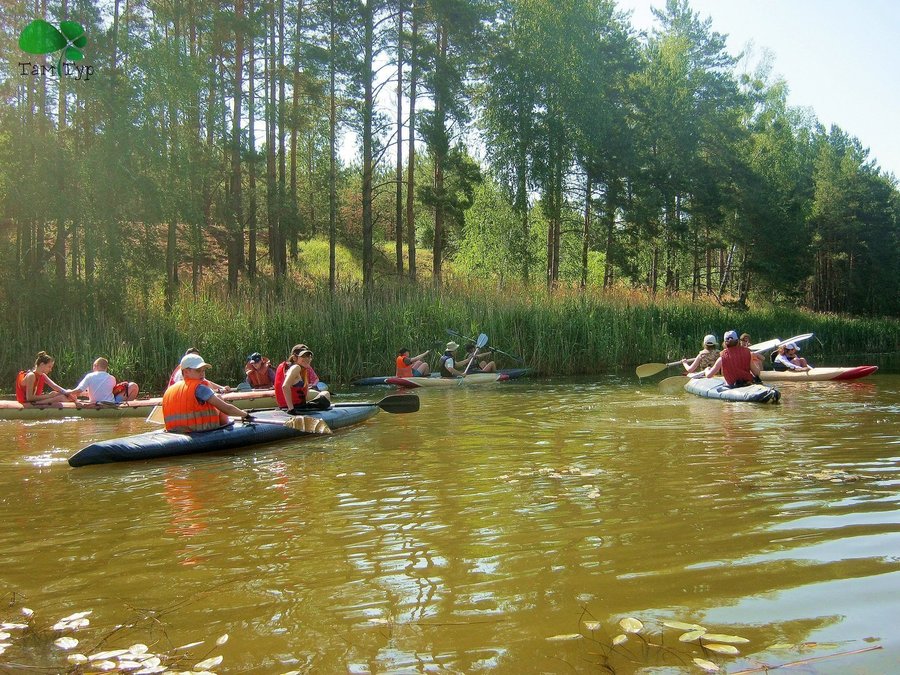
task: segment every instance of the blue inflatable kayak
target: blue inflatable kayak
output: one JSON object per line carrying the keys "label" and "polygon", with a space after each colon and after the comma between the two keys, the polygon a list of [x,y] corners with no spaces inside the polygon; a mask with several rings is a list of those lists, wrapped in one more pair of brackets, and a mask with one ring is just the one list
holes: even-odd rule
{"label": "blue inflatable kayak", "polygon": [[777,403],[780,399],[780,392],[773,387],[757,384],[736,388],[729,388],[723,378],[716,377],[710,378],[701,377],[688,380],[683,389],[698,396],[723,400],[744,402]]}
{"label": "blue inflatable kayak", "polygon": [[[293,417],[279,410],[253,412],[254,421],[250,423],[237,422],[222,428],[190,434],[179,434],[159,430],[127,437],[97,442],[85,447],[69,458],[68,463],[73,467],[114,462],[144,460],[213,451],[231,450],[275,441],[312,435],[311,432],[299,431],[285,425]],[[336,404],[329,410],[304,413],[304,417],[321,419],[333,430],[359,423],[375,415],[380,408],[375,404]]]}

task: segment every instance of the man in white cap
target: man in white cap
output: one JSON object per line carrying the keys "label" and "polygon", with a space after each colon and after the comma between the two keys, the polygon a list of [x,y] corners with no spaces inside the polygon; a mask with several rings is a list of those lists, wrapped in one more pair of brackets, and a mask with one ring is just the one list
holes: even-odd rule
{"label": "man in white cap", "polygon": [[713,377],[721,371],[722,375],[729,387],[736,388],[750,385],[759,380],[759,363],[754,361],[751,351],[746,347],[741,345],[736,331],[730,330],[725,333],[724,338],[725,347],[715,364],[707,373],[707,377]]}
{"label": "man in white cap", "polygon": [[441,377],[461,377],[465,375],[464,371],[456,370],[455,353],[459,348],[459,345],[452,341],[447,343],[444,354],[440,357],[439,370]]}
{"label": "man in white cap", "polygon": [[211,366],[198,354],[187,354],[181,359],[180,366],[183,380],[174,384],[167,389],[163,397],[162,407],[166,430],[175,433],[188,433],[215,429],[228,425],[230,421],[229,416],[251,419],[250,414],[219,398],[211,388],[205,377],[205,370]]}

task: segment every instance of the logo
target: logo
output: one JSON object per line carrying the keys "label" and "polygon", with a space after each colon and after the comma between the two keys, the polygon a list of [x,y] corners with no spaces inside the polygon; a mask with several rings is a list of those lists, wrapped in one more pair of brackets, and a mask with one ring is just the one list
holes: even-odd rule
{"label": "logo", "polygon": [[[86,81],[93,72],[92,66],[79,67],[74,64],[84,58],[83,48],[88,44],[83,25],[73,21],[62,21],[58,29],[52,24],[40,18],[29,23],[22,32],[19,39],[19,48],[26,53],[39,55],[52,54],[58,51],[60,52],[55,71],[59,77],[72,74],[73,70],[70,66],[74,66],[74,70],[77,74],[76,79],[80,79],[83,74]],[[43,67],[34,65],[31,74],[38,75]],[[26,74],[26,66],[31,66],[31,63],[19,63],[22,68],[22,75]]]}

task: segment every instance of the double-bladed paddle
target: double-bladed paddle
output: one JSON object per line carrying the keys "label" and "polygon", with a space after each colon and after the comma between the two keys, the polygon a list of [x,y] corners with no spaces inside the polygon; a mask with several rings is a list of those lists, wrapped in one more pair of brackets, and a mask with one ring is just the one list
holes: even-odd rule
{"label": "double-bladed paddle", "polygon": [[691,378],[682,375],[665,378],[658,383],[658,389],[661,393],[668,394],[676,393],[682,390],[687,383]]}
{"label": "double-bladed paddle", "polygon": [[650,377],[663,371],[670,367],[676,366],[681,364],[681,360],[668,363],[648,363],[637,366],[636,370],[636,374],[638,378]]}
{"label": "double-bladed paddle", "polygon": [[475,349],[468,361],[465,369],[463,373],[463,378],[467,375],[472,366],[475,361],[475,356],[479,349],[483,348],[488,342],[488,336],[481,332],[475,342]]}
{"label": "double-bladed paddle", "polygon": [[[491,350],[508,357],[520,363],[524,364],[525,360],[522,357],[514,355],[496,348],[491,346]],[[476,340],[461,334],[454,330],[450,329],[446,329],[446,333],[451,336],[465,340],[469,342],[476,342]]]}

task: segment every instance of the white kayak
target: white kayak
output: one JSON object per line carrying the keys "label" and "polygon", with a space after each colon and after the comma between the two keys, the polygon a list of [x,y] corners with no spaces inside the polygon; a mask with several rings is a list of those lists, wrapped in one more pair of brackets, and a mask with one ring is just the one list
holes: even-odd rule
{"label": "white kayak", "polygon": [[702,397],[741,402],[777,403],[780,398],[780,393],[777,389],[763,385],[755,384],[737,388],[729,388],[722,377],[702,378],[688,379],[684,387],[685,391]]}
{"label": "white kayak", "polygon": [[[96,418],[145,417],[158,405],[162,403],[162,397],[146,398],[119,404],[91,404],[84,402],[77,404],[69,402],[51,404],[46,406],[24,405],[15,401],[0,401],[0,419],[17,420],[56,419],[75,417]],[[222,399],[242,409],[262,409],[276,407],[273,388],[248,391],[237,391],[219,395]]]}
{"label": "white kayak", "polygon": [[502,382],[511,379],[507,373],[473,373],[463,377],[442,377],[438,376],[424,377],[392,377],[386,378],[385,383],[391,385],[407,388],[464,386]]}
{"label": "white kayak", "polygon": [[788,370],[784,371],[762,371],[759,378],[767,382],[840,381],[856,380],[872,374],[878,370],[878,366],[866,365],[854,367],[816,367],[809,371],[801,372]]}

